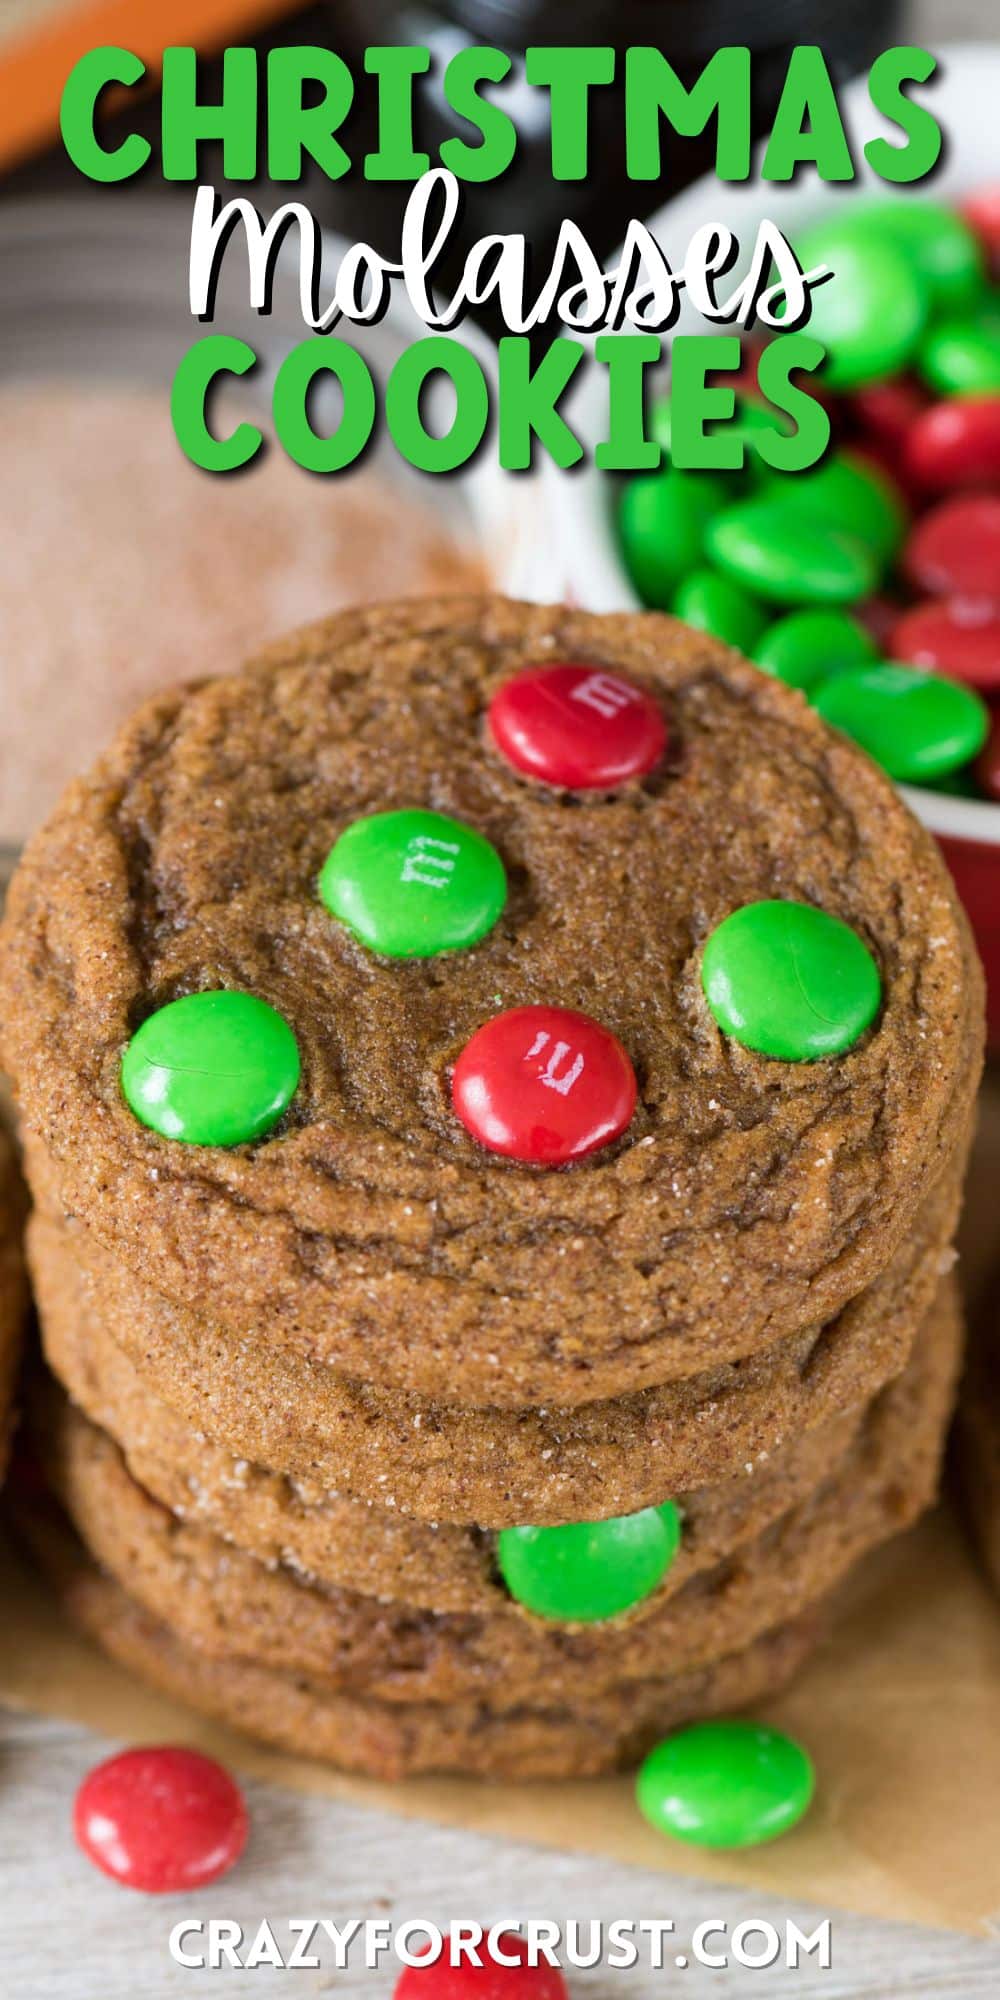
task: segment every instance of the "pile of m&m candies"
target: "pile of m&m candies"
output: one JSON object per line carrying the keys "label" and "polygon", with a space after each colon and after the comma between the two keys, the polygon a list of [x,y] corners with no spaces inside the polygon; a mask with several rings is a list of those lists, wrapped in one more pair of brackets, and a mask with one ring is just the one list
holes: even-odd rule
{"label": "pile of m&m candies", "polygon": [[735,646],[765,670],[801,689],[832,724],[853,737],[897,780],[1000,801],[1000,288],[1000,187],[980,190],[956,209],[921,197],[853,201],[794,238],[802,269],[827,265],[834,275],[813,290],[809,329],[828,351],[814,384],[829,406],[833,442],[818,466],[799,473],[778,473],[764,464],[754,446],[755,433],[782,420],[758,401],[752,361],[738,380],[734,423],[745,445],[744,470],[734,475],[679,470],[669,463],[669,410],[654,410],[653,428],[665,454],[660,470],[630,479],[620,495],[619,532],[624,565],[640,598]]}

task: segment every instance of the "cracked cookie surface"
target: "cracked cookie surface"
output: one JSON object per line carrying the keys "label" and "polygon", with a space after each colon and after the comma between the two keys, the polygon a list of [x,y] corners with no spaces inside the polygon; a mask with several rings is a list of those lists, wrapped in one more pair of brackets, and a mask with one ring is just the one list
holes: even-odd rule
{"label": "cracked cookie surface", "polygon": [[[643,1389],[748,1355],[835,1313],[887,1264],[966,1125],[980,1058],[982,995],[966,927],[937,851],[881,774],[790,691],[707,638],[658,615],[606,616],[459,596],[341,615],[270,649],[246,674],[186,687],[148,703],[32,842],[12,884],[2,955],[3,1035],[28,1134],[48,1150],[65,1207],[168,1297],[201,1308],[247,1337],[407,1393],[489,1405],[577,1404]],[[638,1074],[639,1107],[622,1140],[564,1171],[544,1174],[483,1153],[450,1112],[448,1072],[469,1036],[498,1009],[539,1002],[582,1008],[621,1039]],[[812,902],[853,926],[879,963],[884,1001],[875,1025],[844,1057],[813,1063],[772,1062],[720,1036],[700,992],[699,959],[707,935],[737,906],[771,896]],[[162,1140],[134,1121],[118,1088],[122,1048],[142,1020],[173,997],[215,986],[246,988],[272,1003],[295,1029],[303,1078],[287,1117],[265,1141],[229,1151]],[[385,961],[365,951],[318,902],[315,877],[339,832],[361,814],[414,804],[451,814],[486,834],[502,855],[511,888],[504,916],[474,949],[424,961]],[[662,704],[673,746],[660,770],[609,795],[565,795],[522,780],[485,741],[482,716],[492,691],[523,665],[580,660],[631,676]]]}

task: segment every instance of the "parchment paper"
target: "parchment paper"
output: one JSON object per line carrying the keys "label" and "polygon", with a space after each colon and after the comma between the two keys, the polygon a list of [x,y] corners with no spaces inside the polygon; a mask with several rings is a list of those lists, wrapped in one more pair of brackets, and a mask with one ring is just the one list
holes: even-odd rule
{"label": "parchment paper", "polygon": [[[137,1685],[68,1629],[50,1598],[13,1552],[0,1547],[0,1701],[84,1723],[113,1741],[180,1740],[206,1748],[233,1766],[278,1784],[562,1849],[603,1855],[668,1873],[752,1886],[776,1897],[983,1935],[1000,1907],[1000,1607],[979,1575],[954,1515],[947,1507],[864,1565],[845,1591],[831,1637],[790,1691],[754,1712],[801,1738],[815,1758],[818,1777],[816,1803],[798,1830],[772,1845],[743,1854],[707,1856],[656,1835],[639,1819],[630,1780],[492,1787],[467,1781],[415,1781],[391,1788],[340,1776],[321,1765],[273,1753],[197,1717]],[[963,1237],[963,1274],[973,1313],[989,1310],[1000,1268],[1000,1073],[987,1088]]]}

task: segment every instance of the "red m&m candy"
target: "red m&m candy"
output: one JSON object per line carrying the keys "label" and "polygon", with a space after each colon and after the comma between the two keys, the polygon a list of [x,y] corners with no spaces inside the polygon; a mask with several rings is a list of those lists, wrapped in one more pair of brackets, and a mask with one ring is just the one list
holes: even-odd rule
{"label": "red m&m candy", "polygon": [[926,600],[905,612],[894,628],[888,650],[893,658],[947,675],[951,675],[984,692],[1000,691],[1000,605],[981,599],[942,598]]}
{"label": "red m&m candy", "polygon": [[874,442],[893,453],[901,448],[911,427],[927,405],[929,399],[926,391],[909,376],[896,376],[855,390],[850,399],[852,413],[862,428]]}
{"label": "red m&m candy", "polygon": [[929,594],[1000,600],[1000,495],[971,493],[956,495],[938,504],[916,523],[904,550],[904,567],[913,584]]}
{"label": "red m&m candy", "polygon": [[889,639],[899,615],[899,604],[883,593],[877,593],[852,607],[852,614],[868,633],[883,655],[887,655]]}
{"label": "red m&m candy", "polygon": [[451,1965],[445,1951],[419,1965],[406,1966],[395,1986],[393,2000],[569,2000],[566,1982],[560,1969],[543,1960],[533,1966],[529,1961],[529,1943],[515,1932],[503,1932],[495,1939],[495,1954],[485,1940],[475,1948],[481,1964],[472,1964],[464,1953],[459,1964]]}
{"label": "red m&m candy", "polygon": [[497,748],[516,769],[542,782],[567,789],[606,790],[647,774],[662,757],[667,741],[666,725],[657,705],[643,688],[599,666],[566,663],[525,670],[503,684],[492,699],[488,714],[489,729]]}
{"label": "red m&m candy", "polygon": [[918,485],[935,490],[1000,483],[1000,395],[956,397],[933,405],[916,418],[905,441],[902,460],[905,471]]}
{"label": "red m&m candy", "polygon": [[581,1158],[619,1137],[631,1122],[637,1096],[635,1075],[627,1053],[616,1037],[592,1017],[574,1010],[547,1006],[524,1006],[498,1015],[473,1034],[454,1067],[451,1098],[457,1115],[471,1135],[490,1151],[530,1164],[554,1167]]}
{"label": "red m&m candy", "polygon": [[233,1866],[245,1847],[249,1824],[243,1793],[219,1763],[195,1751],[171,1746],[138,1748],[116,1755],[94,1768],[79,1787],[74,1808],[74,1829],[78,1845],[95,1865],[124,1886],[156,1894],[194,1889],[211,1883]]}

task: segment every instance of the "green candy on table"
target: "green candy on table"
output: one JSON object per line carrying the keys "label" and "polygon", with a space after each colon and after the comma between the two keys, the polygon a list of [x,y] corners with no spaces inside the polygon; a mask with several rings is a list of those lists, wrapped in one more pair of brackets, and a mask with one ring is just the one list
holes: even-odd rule
{"label": "green candy on table", "polygon": [[825,682],[814,697],[814,705],[826,721],[854,739],[894,780],[916,784],[935,782],[974,760],[989,734],[990,718],[985,704],[976,693],[958,682],[892,661],[851,669]]}
{"label": "green candy on table", "polygon": [[734,1849],[759,1845],[790,1831],[805,1815],[814,1795],[815,1779],[811,1760],[799,1744],[780,1732],[746,1720],[716,1720],[697,1723],[665,1739],[648,1754],[636,1777],[636,1797],[640,1812],[657,1831],[705,1848]]}
{"label": "green candy on table", "polygon": [[702,964],[702,986],[711,1014],[722,1031],[740,1044],[772,1058],[790,1061],[813,1061],[846,1052],[876,1018],[881,998],[881,981],[875,961],[861,939],[846,923],[811,905],[785,900],[764,900],[742,906],[721,922],[705,941]]}
{"label": "green candy on table", "polygon": [[972,306],[982,292],[985,276],[983,256],[976,235],[956,210],[934,200],[897,196],[865,203],[854,218],[857,229],[881,231],[897,249],[902,251],[927,289],[932,311],[940,313],[960,313]]}
{"label": "green candy on table", "polygon": [[1000,306],[995,297],[978,312],[963,318],[949,318],[938,322],[929,329],[921,343],[917,358],[920,372],[931,387],[943,395],[985,395],[1000,392]]}
{"label": "green candy on table", "polygon": [[751,657],[762,669],[792,686],[808,691],[830,676],[850,667],[874,660],[877,653],[875,642],[865,628],[847,612],[821,609],[806,609],[790,613],[772,623],[752,651]]}
{"label": "green candy on table", "polygon": [[507,887],[505,869],[494,847],[478,832],[447,816],[425,809],[405,809],[367,816],[349,825],[332,848],[319,877],[319,896],[330,913],[348,926],[367,948],[386,956],[423,958],[472,946],[492,928],[505,906]]}
{"label": "green candy on table", "polygon": [[702,560],[707,527],[717,511],[727,503],[725,481],[708,473],[685,473],[668,467],[630,479],[621,494],[618,523],[623,560],[632,584],[645,605],[666,610],[679,584]]}
{"label": "green candy on table", "polygon": [[859,538],[834,527],[798,505],[790,488],[787,498],[774,499],[769,494],[719,512],[706,529],[705,547],[710,560],[754,595],[785,605],[852,603],[868,595],[876,585],[879,566],[873,553]]}
{"label": "green candy on table", "polygon": [[876,381],[906,366],[916,348],[929,316],[930,296],[914,259],[882,232],[864,226],[860,219],[838,216],[804,229],[794,246],[804,272],[826,264],[834,273],[810,290],[809,334],[826,346],[827,357],[820,373],[823,384],[844,391]]}
{"label": "green candy on table", "polygon": [[866,544],[883,568],[897,552],[906,533],[907,515],[901,497],[878,470],[847,452],[833,452],[816,466],[800,473],[769,474],[763,497],[780,499]]}
{"label": "green candy on table", "polygon": [[745,653],[749,653],[765,629],[767,615],[753,597],[732,580],[708,568],[694,570],[683,582],[674,596],[672,609],[677,617],[696,629],[706,632]]}
{"label": "green candy on table", "polygon": [[497,1563],[512,1598],[541,1618],[571,1622],[597,1622],[613,1618],[649,1596],[659,1585],[675,1558],[681,1539],[680,1514],[675,1504],[669,1501],[630,1515],[600,1521],[549,1527],[515,1527],[502,1530],[497,1537]]}
{"label": "green candy on table", "polygon": [[121,1080],[124,1097],[139,1121],[165,1138],[196,1145],[230,1147],[262,1138],[285,1112],[299,1083],[300,1063],[296,1039],[282,1016],[265,1002],[246,992],[220,990],[193,994],[171,1002],[146,1019],[128,1044],[121,1062]]}

